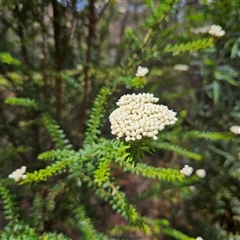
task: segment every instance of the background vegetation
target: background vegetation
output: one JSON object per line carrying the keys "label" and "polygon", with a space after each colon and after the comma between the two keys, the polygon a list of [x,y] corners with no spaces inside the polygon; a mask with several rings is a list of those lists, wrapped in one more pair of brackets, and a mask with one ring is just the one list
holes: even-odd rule
{"label": "background vegetation", "polygon": [[[170,0],[160,1],[113,1],[83,0],[59,1],[55,0],[27,1],[8,0],[1,3],[1,24],[2,31],[0,61],[1,69],[0,124],[1,140],[1,178],[0,187],[2,199],[1,226],[1,239],[106,239],[110,238],[127,239],[194,239],[200,236],[204,239],[240,239],[240,144],[239,135],[235,135],[228,130],[232,125],[240,125],[240,24],[240,1],[219,0],[179,1]],[[132,166],[128,145],[122,141],[113,141],[108,116],[116,107],[115,103],[124,93],[152,92],[161,102],[178,113],[179,121],[159,134],[159,141],[150,144],[155,148],[154,154],[146,154],[146,165]],[[183,179],[176,169],[182,168],[187,163],[195,169],[206,170],[206,178],[200,178],[195,174],[191,177]],[[7,178],[9,174],[23,165],[27,167],[27,179],[18,184]],[[213,24],[220,25],[226,32],[222,38],[211,37],[206,30]],[[134,76],[139,65],[149,68],[149,74],[141,79]],[[178,64],[185,64],[186,71],[177,71]],[[114,190],[117,194],[109,194]]]}

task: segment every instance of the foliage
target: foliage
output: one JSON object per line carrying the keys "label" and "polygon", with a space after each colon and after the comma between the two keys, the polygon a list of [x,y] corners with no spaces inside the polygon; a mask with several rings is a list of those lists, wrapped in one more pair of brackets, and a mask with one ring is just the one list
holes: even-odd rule
{"label": "foliage", "polygon": [[[239,72],[237,68],[239,60],[239,40],[235,35],[238,25],[231,26],[231,21],[239,16],[235,11],[237,3],[231,3],[229,7],[232,16],[227,23],[215,22],[227,30],[228,40],[196,35],[188,28],[201,24],[206,13],[212,17],[207,20],[211,23],[215,18],[213,3],[203,3],[198,13],[186,15],[185,31],[179,30],[181,24],[175,24],[174,18],[182,8],[177,0],[147,1],[125,4],[125,13],[118,12],[118,3],[94,0],[84,1],[62,1],[18,2],[11,0],[0,4],[3,10],[1,18],[6,33],[3,37],[0,58],[2,68],[1,77],[1,129],[3,133],[1,155],[2,170],[0,184],[1,203],[3,207],[4,228],[1,232],[1,239],[157,239],[194,239],[198,236],[209,239],[238,237],[240,196],[237,186],[239,175],[239,139],[227,130],[230,126],[239,122],[239,97],[237,93]],[[114,103],[121,94],[143,91],[160,93],[161,88],[161,99],[179,112],[179,120],[174,126],[168,127],[159,134],[157,142],[148,140],[131,142],[111,138],[108,116],[115,108]],[[191,75],[201,77],[199,85],[191,84],[189,79],[183,81],[181,75],[173,72],[172,65],[187,62],[202,69],[200,73],[192,70]],[[195,169],[204,168],[207,173],[205,180],[196,175],[185,177],[178,169],[188,163]],[[150,187],[138,193],[137,188],[130,195],[121,182],[127,182],[127,189],[134,185],[134,179],[150,181]],[[26,178],[17,183],[7,177],[14,170],[22,165],[27,166]],[[141,203],[150,209],[150,199],[155,199],[163,210],[154,217],[144,211]],[[140,64],[149,67],[149,75],[142,77],[135,77],[136,69]],[[185,212],[180,224],[174,212]],[[218,3],[216,8],[229,14],[222,3]],[[122,25],[118,28],[114,26],[119,17]],[[185,8],[191,12],[192,7],[187,4]],[[110,220],[119,218],[120,224]],[[125,25],[128,16],[133,18]],[[117,29],[122,29],[121,33],[116,34]],[[131,7],[137,11],[131,13]]]}

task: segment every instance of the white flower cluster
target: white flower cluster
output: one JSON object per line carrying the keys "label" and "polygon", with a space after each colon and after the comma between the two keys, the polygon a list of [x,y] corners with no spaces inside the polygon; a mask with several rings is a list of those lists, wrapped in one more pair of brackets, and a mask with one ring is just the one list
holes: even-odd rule
{"label": "white flower cluster", "polygon": [[160,99],[153,96],[153,94],[147,93],[141,93],[139,94],[128,94],[121,97],[117,103],[119,107],[110,114],[109,118],[111,125],[112,134],[117,136],[117,140],[118,139],[124,136],[126,141],[131,141],[140,140],[143,138],[151,138],[154,140],[158,139],[156,135],[163,130],[166,125],[170,125],[174,124],[177,120],[176,116],[176,112],[169,110],[167,106],[154,104]]}
{"label": "white flower cluster", "polygon": [[17,182],[21,181],[21,180],[26,178],[26,174],[25,176],[26,170],[26,166],[22,166],[20,169],[16,169],[16,170],[7,176],[12,179],[13,179]]}
{"label": "white flower cluster", "polygon": [[137,77],[144,77],[149,71],[150,70],[146,67],[144,67],[138,66],[137,71],[135,75]]}
{"label": "white flower cluster", "polygon": [[208,33],[211,35],[218,37],[223,37],[221,36],[225,35],[225,31],[221,29],[223,28],[222,27],[218,25],[212,25],[209,30]]}
{"label": "white flower cluster", "polygon": [[205,240],[201,237],[197,237],[196,240]]}
{"label": "white flower cluster", "polygon": [[192,174],[193,170],[193,168],[188,165],[185,165],[180,171],[180,173],[184,175],[189,176]]}

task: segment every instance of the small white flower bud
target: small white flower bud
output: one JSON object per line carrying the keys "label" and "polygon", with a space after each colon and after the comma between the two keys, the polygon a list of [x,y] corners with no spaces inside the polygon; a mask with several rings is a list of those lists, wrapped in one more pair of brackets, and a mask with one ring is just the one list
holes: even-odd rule
{"label": "small white flower bud", "polygon": [[141,140],[142,138],[142,136],[141,135],[137,135],[136,138],[137,140]]}
{"label": "small white flower bud", "polygon": [[178,71],[188,71],[189,70],[189,66],[184,64],[176,64],[173,68],[173,70]]}
{"label": "small white flower bud", "polygon": [[128,135],[125,139],[126,141],[130,141],[131,139]]}
{"label": "small white flower bud", "polygon": [[197,176],[201,178],[205,178],[206,174],[206,171],[203,169],[197,169],[199,170],[195,170],[197,171],[195,172]]}
{"label": "small white flower bud", "polygon": [[234,125],[236,126],[232,126],[230,127],[230,131],[234,133],[235,134],[240,134],[240,126]]}

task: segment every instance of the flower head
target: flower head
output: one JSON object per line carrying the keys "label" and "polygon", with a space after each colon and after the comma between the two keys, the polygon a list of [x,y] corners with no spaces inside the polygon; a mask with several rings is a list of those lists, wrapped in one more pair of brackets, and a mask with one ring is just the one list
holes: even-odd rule
{"label": "flower head", "polygon": [[156,103],[159,99],[153,96],[153,94],[147,93],[141,93],[139,94],[128,94],[121,97],[117,103],[119,107],[110,114],[109,118],[111,125],[112,134],[117,136],[117,138],[125,137],[125,141],[133,141],[140,140],[143,138],[152,138],[153,140],[157,140],[157,134],[164,129],[165,126],[174,124],[177,120],[176,116],[176,112],[169,110],[167,106],[161,105],[157,105]]}
{"label": "flower head", "polygon": [[216,37],[223,37],[221,36],[225,35],[225,31],[221,29],[223,28],[222,27],[218,25],[212,25],[209,30],[208,32],[211,36],[212,35]]}
{"label": "flower head", "polygon": [[203,238],[201,237],[197,237],[196,240],[203,240]]}
{"label": "flower head", "polygon": [[195,172],[197,176],[201,178],[205,178],[206,174],[206,171],[203,169],[197,169],[199,170],[195,170],[197,171]]}
{"label": "flower head", "polygon": [[26,170],[26,166],[22,166],[20,169],[16,169],[16,170],[7,176],[12,179],[13,179],[17,182],[18,182],[26,178],[26,174],[25,176]]}
{"label": "flower head", "polygon": [[180,173],[184,175],[189,176],[192,174],[193,170],[193,168],[188,165],[185,165],[180,171]]}
{"label": "flower head", "polygon": [[137,77],[144,77],[149,71],[150,70],[146,67],[144,67],[138,66],[137,71],[135,75]]}

